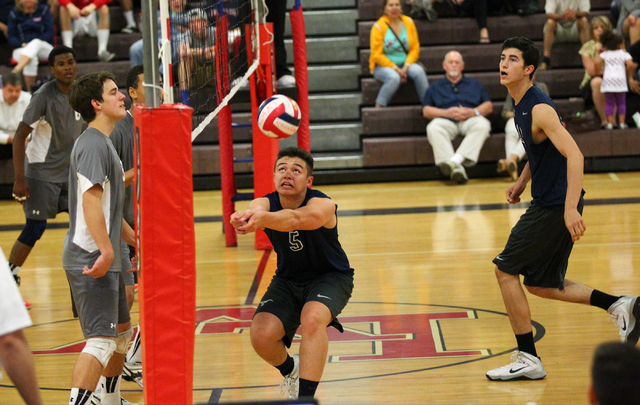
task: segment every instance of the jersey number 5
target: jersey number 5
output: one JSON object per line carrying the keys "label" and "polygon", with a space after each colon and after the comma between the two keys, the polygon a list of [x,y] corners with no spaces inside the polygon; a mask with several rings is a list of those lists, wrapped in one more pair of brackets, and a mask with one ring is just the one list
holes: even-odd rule
{"label": "jersey number 5", "polygon": [[299,235],[299,231],[291,231],[293,232],[289,232],[289,237],[290,249],[293,251],[298,251],[302,250],[304,246],[303,246],[302,242],[297,239]]}

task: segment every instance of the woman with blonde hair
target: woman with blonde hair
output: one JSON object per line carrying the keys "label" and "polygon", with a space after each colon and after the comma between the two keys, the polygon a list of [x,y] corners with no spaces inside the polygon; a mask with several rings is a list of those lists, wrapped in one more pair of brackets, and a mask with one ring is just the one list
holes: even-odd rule
{"label": "woman with blonde hair", "polygon": [[612,24],[606,16],[596,16],[591,19],[590,24],[590,31],[591,39],[583,44],[579,52],[582,58],[582,62],[585,69],[585,74],[580,86],[586,109],[594,105],[601,122],[601,128],[604,128],[608,122],[606,117],[605,108],[605,99],[604,94],[600,90],[602,82],[603,69],[597,69],[595,61],[597,57],[603,50],[600,38],[605,31],[612,31]]}
{"label": "woman with blonde hair", "polygon": [[402,10],[400,0],[385,0],[382,17],[372,27],[370,39],[371,54],[370,59],[370,69],[376,79],[384,82],[376,99],[376,107],[386,107],[401,84],[410,79],[414,82],[418,96],[421,101],[429,85],[426,73],[421,65],[417,63],[420,52],[420,45],[415,24],[411,18],[402,14]]}
{"label": "woman with blonde hair", "polygon": [[39,62],[47,60],[49,54],[53,48],[52,44],[54,36],[53,18],[48,6],[39,3],[35,0],[16,0],[16,8],[10,12],[8,19],[8,41],[14,49],[12,57],[17,63],[12,72],[19,74],[23,73],[26,90],[29,91],[36,78]]}

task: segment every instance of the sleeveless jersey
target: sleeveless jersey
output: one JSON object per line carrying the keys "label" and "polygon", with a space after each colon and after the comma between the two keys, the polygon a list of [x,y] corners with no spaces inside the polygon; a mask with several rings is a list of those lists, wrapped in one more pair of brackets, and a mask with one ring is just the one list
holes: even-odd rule
{"label": "sleeveless jersey", "polygon": [[[335,227],[331,229],[323,227],[313,230],[297,230],[289,232],[276,231],[268,228],[264,229],[277,254],[277,265],[276,276],[285,278],[297,282],[308,282],[323,274],[331,272],[344,272],[352,275],[354,271],[350,266],[348,259],[338,240],[337,222]],[[270,202],[270,212],[275,212],[283,209],[277,192],[272,192],[265,196]],[[318,190],[307,189],[306,195],[301,207],[306,205],[311,198],[330,198]]]}
{"label": "sleeveless jersey", "polygon": [[[532,176],[531,193],[533,198],[531,205],[535,206],[552,207],[559,209],[564,209],[567,189],[567,159],[557,149],[549,138],[538,144],[534,143],[532,137],[532,108],[538,104],[548,104],[555,110],[562,124],[562,119],[555,105],[549,96],[533,85],[514,108],[514,119],[517,129],[526,151]],[[581,195],[580,204],[584,203]]]}

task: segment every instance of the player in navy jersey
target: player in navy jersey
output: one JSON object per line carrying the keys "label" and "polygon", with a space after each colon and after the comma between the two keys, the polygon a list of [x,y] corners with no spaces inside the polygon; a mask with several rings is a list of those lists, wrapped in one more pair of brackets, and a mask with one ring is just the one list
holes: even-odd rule
{"label": "player in navy jersey", "polygon": [[[299,397],[313,397],[323,372],[328,352],[327,326],[333,326],[342,331],[342,327],[336,319],[351,297],[354,270],[350,266],[347,257],[338,240],[337,221],[337,205],[327,196],[319,191],[310,189],[312,182],[313,159],[309,153],[301,149],[293,147],[281,150],[276,161],[274,177],[276,191],[252,201],[247,210],[232,214],[231,223],[239,234],[246,234],[264,228],[277,254],[277,270],[255,313],[251,326],[251,342],[256,352],[266,361],[278,369],[285,378],[281,386],[291,400]],[[299,326],[301,326],[301,342],[299,355],[290,356],[287,351]]]}
{"label": "player in navy jersey", "polygon": [[621,341],[635,345],[640,334],[640,326],[636,320],[640,315],[640,300],[635,296],[613,296],[565,278],[569,256],[573,245],[584,234],[586,227],[581,215],[583,206],[583,156],[574,140],[564,127],[556,107],[552,100],[540,90],[532,85],[531,81],[540,60],[540,53],[534,43],[526,38],[519,37],[506,40],[503,45],[500,63],[501,83],[506,86],[515,103],[515,122],[529,159],[519,179],[506,192],[507,202],[517,204],[528,182],[532,180],[531,191],[533,199],[531,205],[512,230],[505,248],[493,261],[496,265],[495,272],[519,349],[512,355],[513,363],[487,372],[486,376],[491,380],[543,379],[546,374],[535,348],[529,305],[520,281],[520,275],[524,275],[524,285],[529,292],[540,297],[595,306],[606,310],[619,327]]}

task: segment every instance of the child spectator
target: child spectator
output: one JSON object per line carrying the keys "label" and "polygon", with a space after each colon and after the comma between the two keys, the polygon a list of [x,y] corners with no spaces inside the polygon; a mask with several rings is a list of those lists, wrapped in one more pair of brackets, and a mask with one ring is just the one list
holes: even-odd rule
{"label": "child spectator", "polygon": [[25,88],[28,92],[36,79],[39,62],[47,60],[49,54],[53,48],[53,39],[54,35],[53,18],[49,8],[47,5],[37,3],[36,0],[18,0],[15,9],[10,12],[8,19],[8,40],[11,46],[15,48],[12,57],[17,63],[12,72],[19,74],[23,72]]}
{"label": "child spectator", "polygon": [[[116,55],[108,51],[107,47],[109,39],[110,29],[110,18],[108,5],[112,0],[58,0],[61,6],[60,15],[61,33],[63,44],[72,49],[73,38],[80,35],[87,35],[93,37],[97,37],[98,45],[98,58],[103,62],[110,62]],[[96,11],[98,16],[96,25]]]}
{"label": "child spectator", "polygon": [[634,67],[631,55],[624,48],[624,42],[622,36],[616,33],[610,32],[604,32],[601,37],[602,46],[604,50],[596,59],[596,65],[599,69],[604,63],[604,71],[601,92],[605,95],[607,123],[605,128],[610,130],[615,127],[614,107],[617,107],[617,111],[620,129],[628,128],[625,122],[626,110],[626,94],[628,90],[627,80],[632,76]]}

